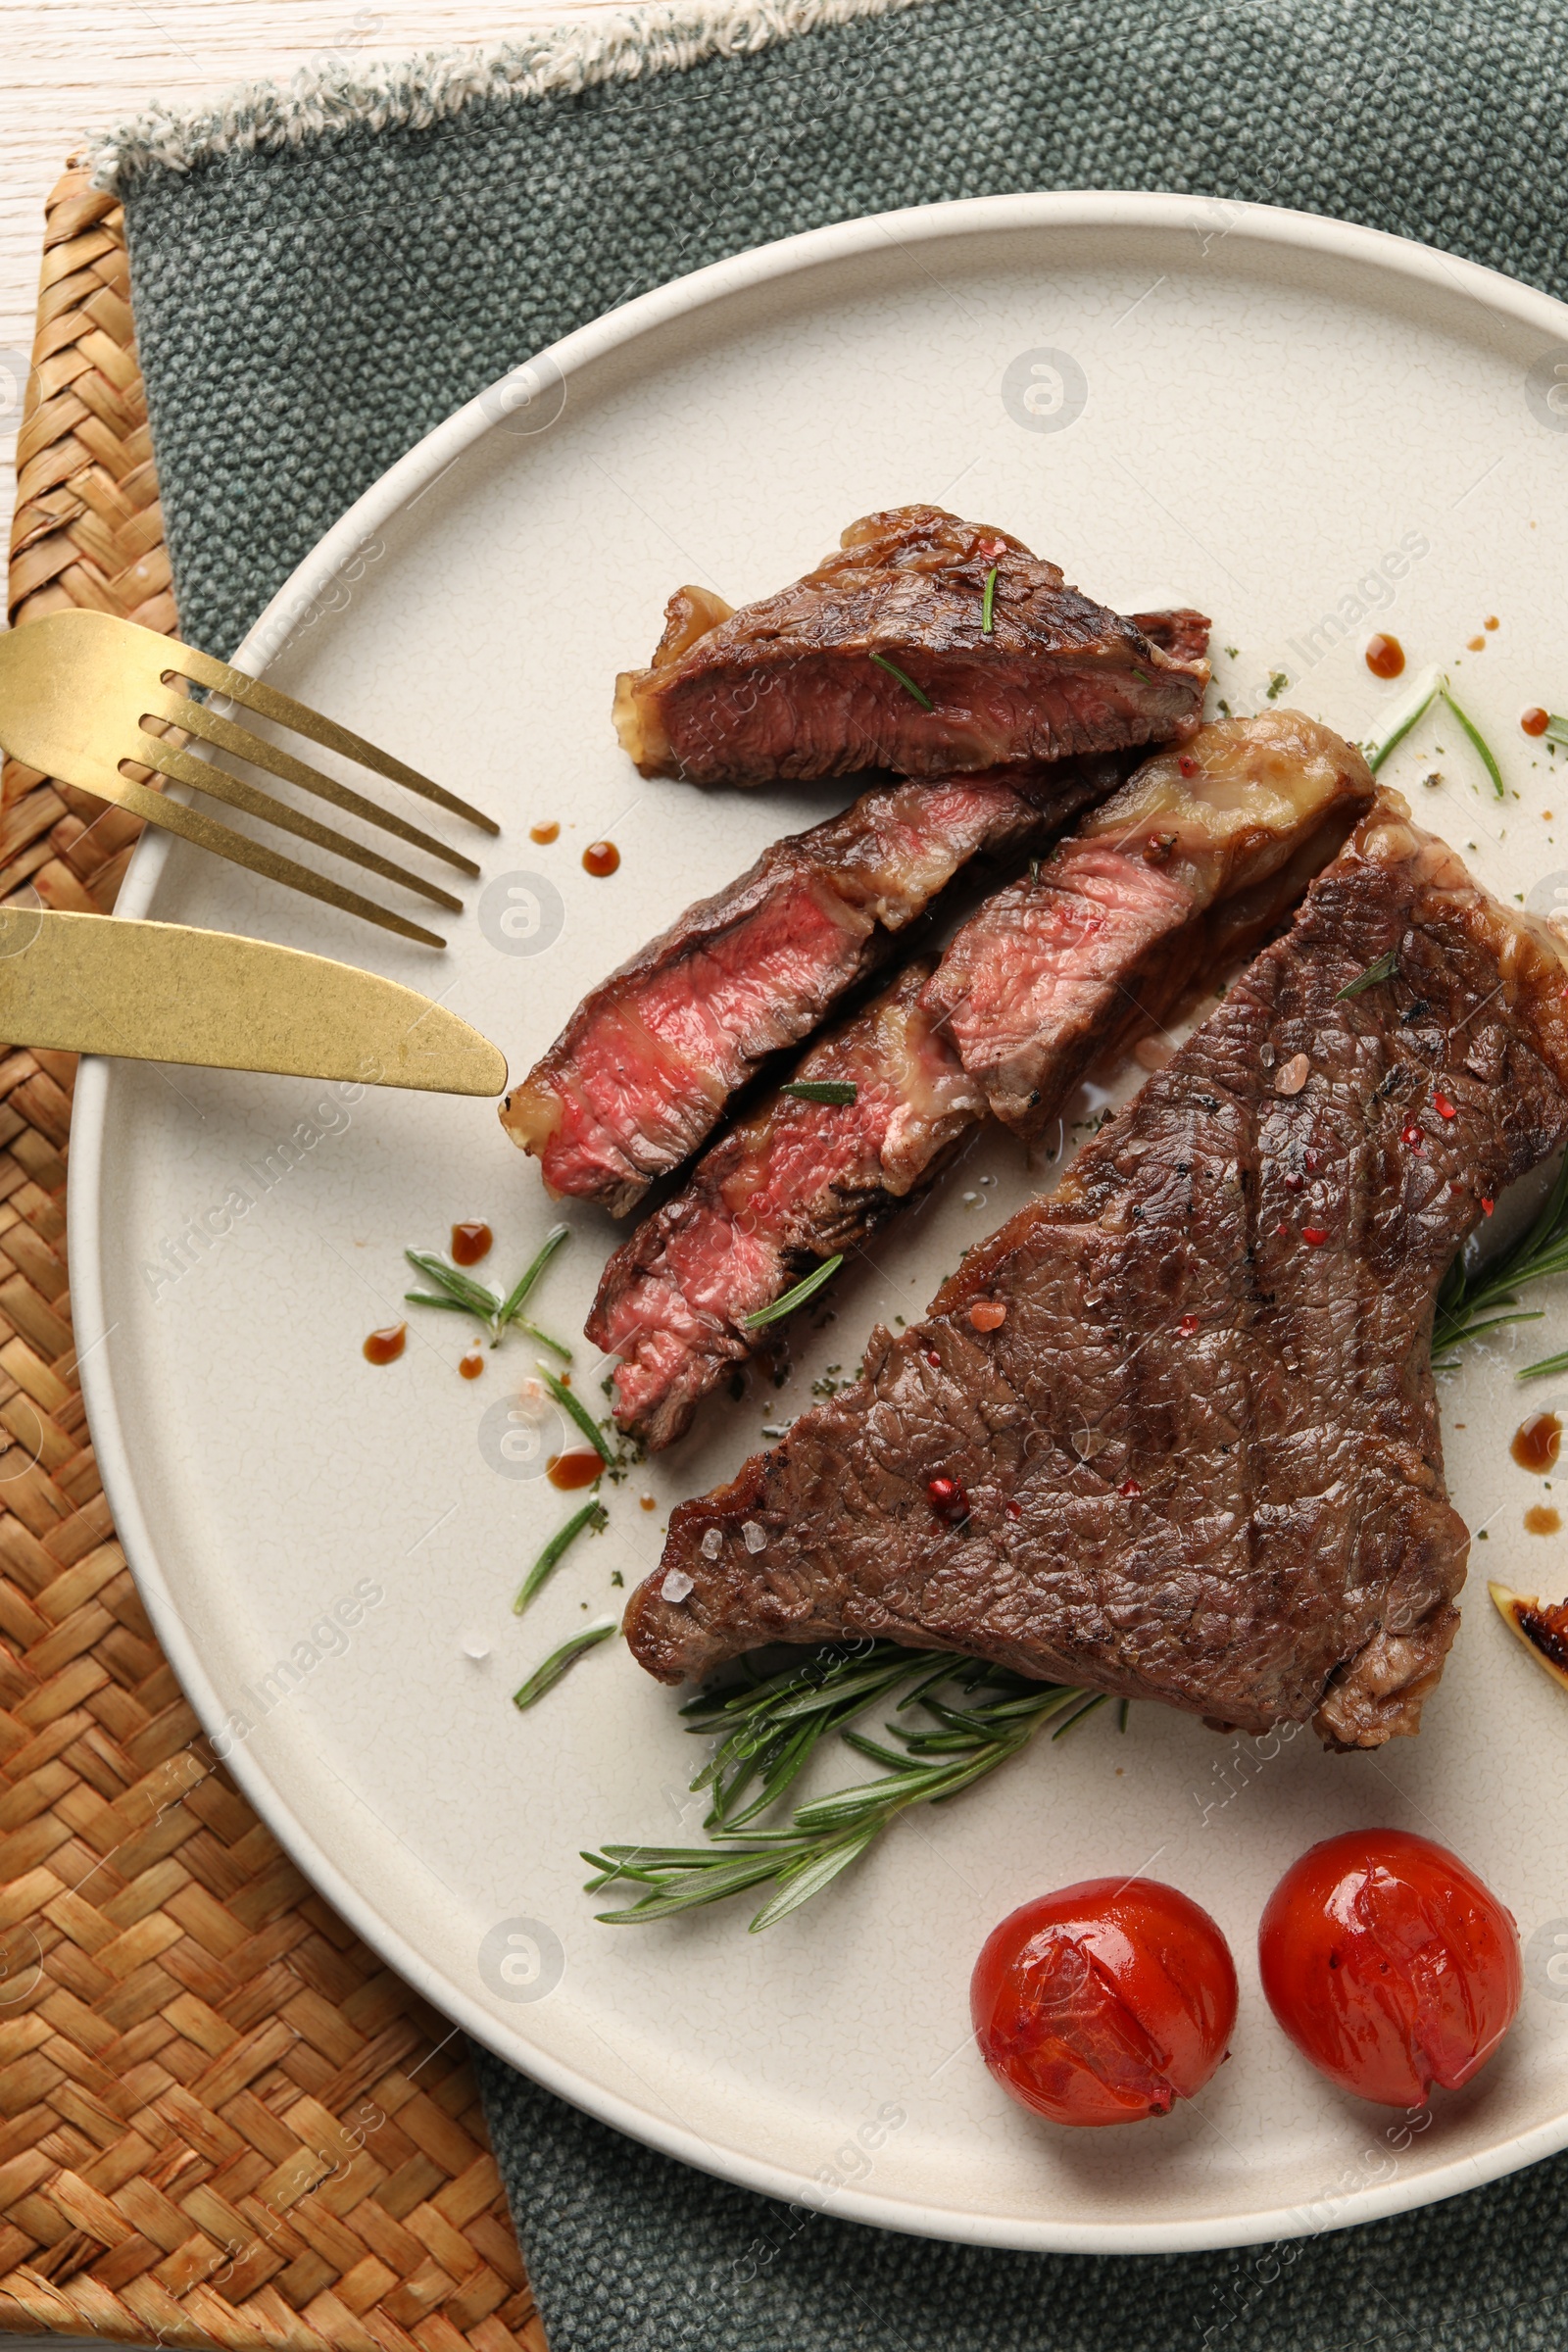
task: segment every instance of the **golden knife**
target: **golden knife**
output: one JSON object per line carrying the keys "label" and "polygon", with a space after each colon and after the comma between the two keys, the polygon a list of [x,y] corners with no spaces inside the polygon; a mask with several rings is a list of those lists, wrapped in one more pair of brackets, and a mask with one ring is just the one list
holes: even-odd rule
{"label": "golden knife", "polygon": [[498,1049],[457,1016],[415,990],[332,959],[239,936],[186,926],[14,906],[0,906],[0,1035],[14,1045],[492,1098],[506,1090],[508,1065]]}

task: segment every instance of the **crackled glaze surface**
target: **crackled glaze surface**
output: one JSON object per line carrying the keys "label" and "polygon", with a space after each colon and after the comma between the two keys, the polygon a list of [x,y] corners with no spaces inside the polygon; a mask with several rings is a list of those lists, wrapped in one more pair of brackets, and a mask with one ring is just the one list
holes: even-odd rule
{"label": "crackled glaze surface", "polygon": [[[853,1367],[871,1324],[922,1304],[962,1249],[1057,1170],[992,1136],[836,1290],[832,1321],[796,1333],[790,1385],[707,1413],[680,1446],[611,1494],[610,1532],[577,1547],[524,1621],[510,1612],[520,1572],[573,1505],[545,1482],[498,1475],[485,1421],[533,1361],[517,1340],[464,1381],[465,1325],[414,1309],[403,1358],[374,1370],[360,1342],[403,1313],[403,1244],[442,1247],[454,1218],[484,1216],[497,1238],[485,1271],[507,1281],[558,1214],[486,1105],[126,1065],[83,1078],[74,1160],[74,1274],[89,1401],[118,1521],[167,1643],[211,1727],[244,1715],[231,1762],[265,1814],[366,1934],[491,2046],[612,2121],[713,2170],[868,2221],[1006,2244],[1145,2249],[1267,2239],[1446,2195],[1568,2141],[1568,1991],[1547,1967],[1568,1930],[1568,1713],[1487,1605],[1485,1575],[1555,1596],[1568,1589],[1562,1545],[1524,1531],[1543,1483],[1509,1461],[1516,1365],[1568,1343],[1568,1301],[1441,1382],[1452,1492],[1478,1542],[1458,1645],[1419,1740],[1348,1761],[1295,1742],[1226,1740],[1148,1706],[1119,1738],[1108,1710],[943,1813],[907,1820],[825,1898],[755,1940],[738,1906],[632,1934],[596,1927],[576,1849],[604,1838],[689,1839],[699,1827],[675,1701],[608,1644],[523,1718],[508,1695],[546,1649],[618,1601],[656,1557],[669,1503],[726,1474],[831,1366]],[[475,403],[361,504],[264,618],[249,651],[274,678],[467,792],[505,824],[444,959],[430,958],[160,843],[138,854],[125,910],[231,927],[350,957],[440,994],[526,1069],[584,989],[691,899],[849,796],[835,787],[710,795],[635,775],[609,724],[614,671],[648,659],[667,590],[687,578],[740,602],[796,575],[869,509],[928,497],[1012,530],[1121,610],[1191,601],[1215,615],[1215,697],[1247,711],[1276,693],[1353,737],[1370,734],[1409,685],[1376,680],[1361,652],[1376,627],[1398,635],[1415,669],[1442,661],[1504,763],[1501,804],[1452,724],[1424,723],[1385,771],[1495,889],[1545,904],[1568,864],[1568,777],[1516,723],[1526,705],[1563,706],[1563,491],[1568,453],[1537,365],[1568,336],[1568,313],[1485,272],[1332,223],[1157,198],[1026,198],[941,209],[808,237],[653,297],[563,347],[560,415]],[[1466,1853],[1519,1916],[1529,1987],[1519,2029],[1493,2068],[1414,2135],[1311,2077],[1267,2020],[1251,1951],[1258,1910],[1284,1864],[1321,1835],[1371,1822],[1418,1828]],[[1222,1921],[1243,1978],[1235,2054],[1198,2104],[1155,2128],[1072,2137],[1036,2123],[993,2089],[967,2036],[966,1978],[982,1938],[1006,1909],[1054,1885],[1123,1870],[1169,1878]],[[572,1241],[537,1298],[542,1321],[574,1335],[617,1228],[569,1206]],[[543,876],[552,945],[516,955],[498,919],[514,875]],[[302,1642],[320,1653],[286,1699],[257,1702],[258,1680]],[[358,1587],[380,1593],[338,1638],[312,1630]],[[179,1244],[192,1219],[249,1193],[206,1249]],[[583,871],[581,849],[609,837],[622,855],[608,880]],[[602,1369],[579,1344],[577,1385],[596,1403]]]}

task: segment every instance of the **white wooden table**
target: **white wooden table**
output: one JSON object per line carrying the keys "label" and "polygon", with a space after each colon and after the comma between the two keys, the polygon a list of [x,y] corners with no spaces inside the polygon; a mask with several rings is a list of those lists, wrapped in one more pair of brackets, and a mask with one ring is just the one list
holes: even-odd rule
{"label": "white wooden table", "polygon": [[8,535],[14,491],[13,454],[33,338],[44,197],[84,136],[121,120],[155,97],[174,105],[201,100],[248,78],[283,78],[326,56],[389,57],[425,47],[498,43],[543,23],[608,10],[613,0],[557,0],[549,6],[526,0],[0,0],[0,516]]}

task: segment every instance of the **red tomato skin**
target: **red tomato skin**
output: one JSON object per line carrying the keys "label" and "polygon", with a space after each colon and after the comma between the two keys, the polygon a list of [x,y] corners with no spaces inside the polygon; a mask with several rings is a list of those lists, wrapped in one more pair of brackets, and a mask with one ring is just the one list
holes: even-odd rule
{"label": "red tomato skin", "polygon": [[1102,1879],[1077,1884],[1024,1905],[1001,1922],[984,1944],[971,1979],[971,2015],[981,2054],[994,2077],[1020,2103],[1061,2125],[1101,2128],[1168,2112],[1177,2098],[1195,2096],[1224,2058],[1237,2012],[1237,1978],[1230,1950],[1216,1923],[1187,1896],[1160,1882]]}
{"label": "red tomato skin", "polygon": [[1457,1855],[1415,1834],[1386,1830],[1346,1833],[1310,1848],[1281,1879],[1261,1916],[1258,1950],[1263,1989],[1278,2023],[1306,2058],[1340,2087],[1379,2104],[1415,2108],[1427,2102],[1433,2083],[1457,2089],[1485,2064],[1514,2020],[1523,1990],[1519,1939],[1513,1916]]}

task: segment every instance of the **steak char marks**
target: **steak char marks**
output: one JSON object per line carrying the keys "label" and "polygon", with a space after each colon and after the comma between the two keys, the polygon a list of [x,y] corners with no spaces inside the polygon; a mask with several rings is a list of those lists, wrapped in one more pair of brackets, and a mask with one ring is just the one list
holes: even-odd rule
{"label": "steak char marks", "polygon": [[[797,1421],[783,1445],[747,1462],[732,1485],[676,1510],[662,1565],[631,1598],[625,1631],[642,1665],[673,1683],[758,1645],[871,1636],[983,1656],[1034,1676],[1164,1702],[1249,1733],[1311,1719],[1329,1745],[1366,1748],[1415,1729],[1454,1634],[1469,1539],[1446,1497],[1429,1353],[1435,1293],[1489,1200],[1550,1152],[1568,1130],[1568,1025],[1562,954],[1546,932],[1488,898],[1448,848],[1415,831],[1401,803],[1385,794],[1312,888],[1292,931],[1263,952],[1183,1051],[1082,1153],[1059,1189],[969,1253],[915,1330],[873,1333],[861,1382]],[[1000,1329],[982,1334],[968,1312],[982,1298],[1006,1308]],[[1392,953],[1394,975],[1342,994]],[[672,1568],[685,1598],[662,1597]]]}
{"label": "steak char marks", "polygon": [[[622,744],[645,775],[675,775],[703,784],[750,784],[843,775],[873,767],[918,777],[947,776],[1166,741],[1198,725],[1208,675],[1205,618],[1190,612],[1142,616],[1146,627],[1091,601],[1009,535],[919,504],[867,516],[845,531],[840,549],[790,588],[735,612],[705,590],[682,588],[669,600],[664,633],[650,667],[618,677],[613,717]],[[989,632],[984,628],[987,581],[996,572]]]}

